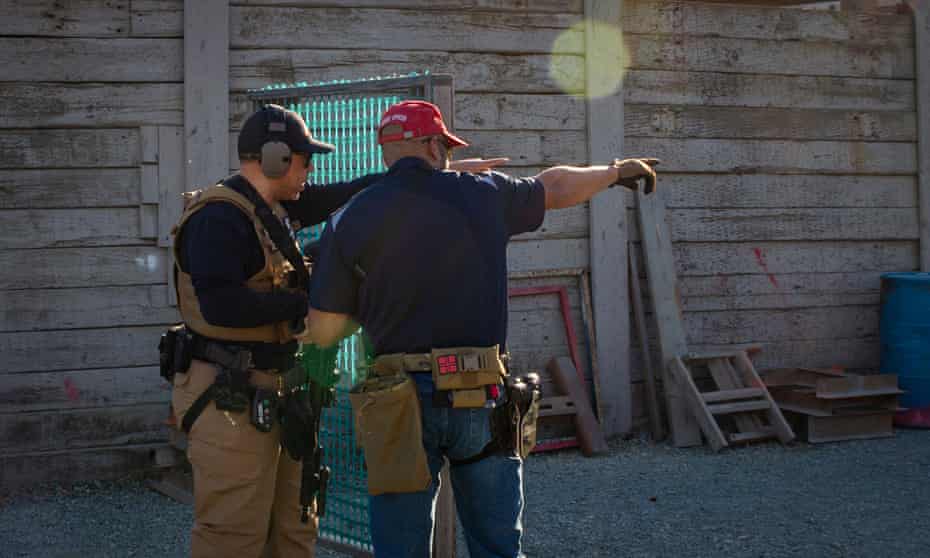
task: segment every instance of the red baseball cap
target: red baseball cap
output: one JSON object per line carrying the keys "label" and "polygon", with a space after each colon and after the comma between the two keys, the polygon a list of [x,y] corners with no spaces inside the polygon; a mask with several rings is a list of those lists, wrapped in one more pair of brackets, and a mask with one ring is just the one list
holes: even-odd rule
{"label": "red baseball cap", "polygon": [[[440,110],[436,105],[425,101],[415,100],[408,100],[392,105],[384,114],[380,123],[378,137],[379,145],[386,143],[436,135],[442,135],[450,147],[462,147],[470,145],[460,138],[450,133],[444,124]],[[382,133],[385,127],[397,124],[403,131],[388,135]]]}

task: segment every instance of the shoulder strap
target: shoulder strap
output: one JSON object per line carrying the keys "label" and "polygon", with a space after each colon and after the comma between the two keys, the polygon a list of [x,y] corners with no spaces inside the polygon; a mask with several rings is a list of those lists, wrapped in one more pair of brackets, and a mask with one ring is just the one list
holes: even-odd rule
{"label": "shoulder strap", "polygon": [[254,213],[267,231],[276,248],[281,252],[294,268],[297,274],[299,284],[303,289],[309,285],[309,274],[295,243],[281,220],[277,218],[270,207],[249,182],[240,176],[236,175],[225,180],[221,184],[244,196],[254,207]]}

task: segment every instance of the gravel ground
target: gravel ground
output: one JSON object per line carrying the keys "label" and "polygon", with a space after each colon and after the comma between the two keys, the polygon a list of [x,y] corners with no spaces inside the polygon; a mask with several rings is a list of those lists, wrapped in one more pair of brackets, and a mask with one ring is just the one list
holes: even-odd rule
{"label": "gravel ground", "polygon": [[[816,557],[917,557],[930,555],[930,431],[898,431],[895,438],[814,446],[799,444],[786,448],[771,443],[713,454],[705,448],[682,450],[634,439],[612,443],[609,456],[587,459],[574,450],[535,456],[528,461],[526,476],[527,499],[525,549],[530,557]],[[184,557],[189,544],[190,509],[147,489],[140,479],[59,487],[46,486],[13,494],[0,501],[0,555],[7,557]],[[341,556],[321,548],[320,558]]]}

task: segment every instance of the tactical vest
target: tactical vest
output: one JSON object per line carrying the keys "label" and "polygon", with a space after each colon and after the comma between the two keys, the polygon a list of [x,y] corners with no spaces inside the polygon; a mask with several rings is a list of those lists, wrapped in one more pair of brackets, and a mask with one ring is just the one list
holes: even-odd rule
{"label": "tactical vest", "polygon": [[[185,193],[185,208],[177,226],[173,228],[176,288],[180,312],[183,320],[194,332],[213,339],[242,342],[288,343],[294,339],[287,322],[282,322],[246,328],[221,327],[208,323],[203,316],[190,275],[181,268],[179,233],[189,218],[209,203],[226,202],[234,205],[250,218],[263,251],[265,266],[246,281],[246,287],[259,292],[268,292],[287,289],[288,275],[294,268],[276,247],[266,229],[255,214],[255,206],[246,197],[220,183],[205,189]],[[277,202],[272,205],[273,213],[281,220],[286,214],[284,208]]]}

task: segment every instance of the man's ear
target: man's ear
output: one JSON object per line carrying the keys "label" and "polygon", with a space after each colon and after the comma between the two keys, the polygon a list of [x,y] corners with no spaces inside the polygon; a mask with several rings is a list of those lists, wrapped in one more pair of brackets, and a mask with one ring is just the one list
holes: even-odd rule
{"label": "man's ear", "polygon": [[442,168],[443,159],[443,155],[441,147],[439,146],[439,142],[435,141],[435,136],[427,143],[431,162],[435,168]]}

